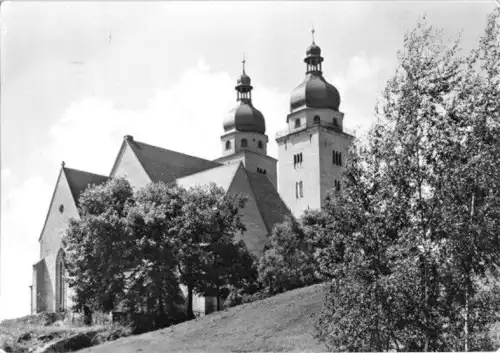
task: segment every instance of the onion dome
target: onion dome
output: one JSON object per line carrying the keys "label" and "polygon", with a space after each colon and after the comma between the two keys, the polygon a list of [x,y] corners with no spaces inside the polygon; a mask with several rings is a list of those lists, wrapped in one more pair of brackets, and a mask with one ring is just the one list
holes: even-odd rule
{"label": "onion dome", "polygon": [[311,108],[326,108],[338,111],[340,103],[340,95],[337,89],[332,85],[326,81],[322,74],[322,67],[323,57],[321,57],[321,50],[319,46],[314,43],[314,30],[312,30],[313,36],[313,43],[307,48],[305,62],[307,67],[306,76],[303,82],[292,91],[290,105],[291,111],[306,107]]}
{"label": "onion dome", "polygon": [[239,102],[238,106],[231,110],[223,122],[223,126],[226,133],[232,130],[243,132],[254,132],[264,134],[266,129],[265,124],[265,120],[263,114],[253,106],[251,99],[251,92],[253,88],[250,84],[252,79],[245,73],[245,60],[243,60],[243,72],[237,80],[237,84],[235,88],[237,92],[237,101]]}
{"label": "onion dome", "polygon": [[307,56],[320,56],[321,54],[321,50],[319,46],[314,43],[314,40],[313,43],[307,48],[306,53]]}

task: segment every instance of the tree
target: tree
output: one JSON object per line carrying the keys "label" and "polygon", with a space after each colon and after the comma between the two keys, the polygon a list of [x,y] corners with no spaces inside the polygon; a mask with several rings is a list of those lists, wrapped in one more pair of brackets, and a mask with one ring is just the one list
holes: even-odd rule
{"label": "tree", "polygon": [[129,206],[133,201],[131,187],[125,179],[112,179],[102,185],[93,186],[84,191],[79,200],[79,219],[70,219],[64,242],[69,287],[74,290],[74,309],[85,313],[88,321],[92,311],[108,311],[113,309],[122,298],[125,280],[124,271],[126,265],[122,256],[128,247],[129,241],[126,230],[126,216]]}
{"label": "tree", "polygon": [[[315,244],[317,238],[315,234],[317,229],[312,230],[312,226],[321,223],[322,212],[317,211],[307,211],[299,221],[291,217],[286,217],[284,221],[274,227],[271,235],[269,244],[259,260],[259,280],[268,291],[269,293],[274,294],[320,282],[316,272],[317,268],[315,264],[313,254],[317,244]],[[303,223],[307,223],[305,227]]]}
{"label": "tree", "polygon": [[246,199],[236,194],[229,194],[221,188],[212,183],[206,186],[200,186],[188,189],[187,200],[183,208],[183,225],[181,233],[182,245],[179,269],[181,280],[188,288],[188,297],[193,290],[205,296],[215,297],[217,310],[221,308],[220,297],[225,298],[228,294],[230,287],[241,288],[254,281],[256,276],[252,258],[242,241],[236,242],[236,235],[246,230],[241,220],[241,210],[245,205]]}
{"label": "tree", "polygon": [[159,321],[158,327],[163,326],[175,320],[179,313],[177,308],[181,303],[178,277],[176,273],[181,242],[179,236],[180,228],[183,221],[182,211],[186,197],[186,191],[173,184],[169,185],[161,183],[150,183],[136,193],[135,198],[135,203],[129,210],[127,217],[127,228],[133,241],[126,255],[128,266],[128,276],[126,296],[128,310],[133,311],[145,311],[157,317]]}
{"label": "tree", "polygon": [[500,228],[500,102],[500,9],[490,13],[484,35],[480,40],[478,48],[473,50],[467,59],[464,78],[460,85],[456,104],[456,116],[460,118],[460,124],[456,126],[456,134],[460,137],[454,140],[453,151],[450,155],[452,167],[447,175],[443,196],[447,201],[442,214],[447,221],[445,231],[449,235],[447,253],[449,258],[447,279],[452,290],[450,294],[457,304],[463,317],[463,350],[468,351],[471,346],[480,347],[480,341],[485,341],[484,337],[479,339],[488,330],[483,326],[493,319],[474,322],[470,317],[477,317],[477,311],[481,311],[481,317],[485,318],[487,310],[496,299],[487,295],[475,295],[484,292],[482,285],[483,280],[490,278],[489,274],[493,273],[498,275],[498,257],[500,253],[500,240],[497,233]]}
{"label": "tree", "polygon": [[[493,308],[497,298],[494,291],[483,285],[489,271],[494,271],[500,258],[498,242],[499,183],[498,74],[498,15],[492,15],[484,38],[468,62],[458,55],[458,41],[447,47],[440,38],[440,32],[422,22],[405,37],[405,50],[399,56],[400,66],[393,78],[388,81],[381,103],[377,110],[378,120],[368,136],[364,147],[359,141],[344,174],[343,193],[332,195],[325,210],[330,214],[330,247],[318,255],[323,274],[332,278],[326,299],[327,304],[318,323],[318,336],[331,347],[350,350],[375,350],[392,349],[415,350],[458,350],[483,347],[477,337],[483,337],[491,316],[485,308]],[[472,330],[476,339],[470,340]]]}

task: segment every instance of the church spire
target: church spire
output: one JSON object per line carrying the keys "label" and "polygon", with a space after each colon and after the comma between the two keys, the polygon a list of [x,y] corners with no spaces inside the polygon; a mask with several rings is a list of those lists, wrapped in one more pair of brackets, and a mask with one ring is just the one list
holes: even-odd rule
{"label": "church spire", "polygon": [[237,101],[241,101],[249,103],[251,102],[251,92],[253,88],[251,85],[251,81],[250,77],[246,74],[245,69],[246,59],[244,54],[243,53],[242,68],[242,73],[238,79],[237,80],[237,84],[235,88],[237,92]]}
{"label": "church spire", "polygon": [[307,69],[306,73],[310,73],[322,75],[322,65],[323,57],[321,57],[321,50],[319,46],[315,42],[315,30],[313,26],[311,30],[312,40],[312,44],[307,48],[306,53],[306,57],[303,62],[306,62]]}

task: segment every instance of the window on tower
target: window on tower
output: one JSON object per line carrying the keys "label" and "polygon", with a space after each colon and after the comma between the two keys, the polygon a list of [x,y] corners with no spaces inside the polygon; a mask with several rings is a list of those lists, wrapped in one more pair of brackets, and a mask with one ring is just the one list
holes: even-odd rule
{"label": "window on tower", "polygon": [[298,118],[296,119],[295,120],[295,128],[297,128],[301,126],[301,122],[299,118]]}
{"label": "window on tower", "polygon": [[227,150],[231,149],[231,141],[226,141],[225,145],[225,149]]}
{"label": "window on tower", "polygon": [[317,114],[315,117],[314,115],[314,121],[313,119],[314,124],[320,124],[320,118]]}
{"label": "window on tower", "polygon": [[242,139],[241,142],[241,147],[247,147],[248,145],[247,139]]}
{"label": "window on tower", "polygon": [[332,154],[332,163],[335,165],[342,166],[342,157],[341,152],[333,151]]}
{"label": "window on tower", "polygon": [[258,167],[257,169],[257,173],[260,174],[266,175],[267,173],[268,172],[264,169]]}
{"label": "window on tower", "polygon": [[294,154],[294,168],[298,167],[296,166],[300,166],[302,165],[303,157],[302,153],[297,153],[299,154]]}
{"label": "window on tower", "polygon": [[258,148],[262,149],[263,148],[263,144],[262,141],[259,140],[258,143]]}
{"label": "window on tower", "polygon": [[341,184],[340,181],[336,180],[334,180],[334,190],[338,192],[339,192],[341,188]]}
{"label": "window on tower", "polygon": [[300,182],[296,182],[295,186],[296,190],[296,198],[303,198],[303,183],[301,180]]}

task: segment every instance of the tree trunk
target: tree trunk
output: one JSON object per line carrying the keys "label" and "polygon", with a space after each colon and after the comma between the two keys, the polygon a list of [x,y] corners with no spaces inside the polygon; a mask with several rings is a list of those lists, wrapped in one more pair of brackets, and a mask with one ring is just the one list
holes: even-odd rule
{"label": "tree trunk", "polygon": [[468,342],[469,338],[468,339],[469,334],[468,330],[469,320],[469,295],[468,286],[467,288],[465,298],[465,314],[464,333],[464,352],[468,352],[469,348]]}
{"label": "tree trunk", "polygon": [[188,283],[187,288],[188,293],[186,313],[189,319],[191,319],[195,317],[193,310],[193,287],[191,283]]}
{"label": "tree trunk", "polygon": [[[466,275],[465,282],[466,280],[465,301],[465,309],[464,332],[464,351],[468,353],[469,347],[469,328],[468,330],[469,322],[469,295],[470,279],[470,275],[468,267],[470,267],[466,263]],[[476,190],[474,189],[471,200],[470,221],[472,225],[473,221],[475,207],[475,198]],[[476,182],[476,178],[474,178],[474,182]]]}
{"label": "tree trunk", "polygon": [[220,311],[220,299],[219,290],[219,286],[217,283],[216,289],[216,293],[217,307],[217,311]]}
{"label": "tree trunk", "polygon": [[83,310],[84,316],[84,325],[91,325],[92,323],[92,312],[88,306],[84,306]]}

